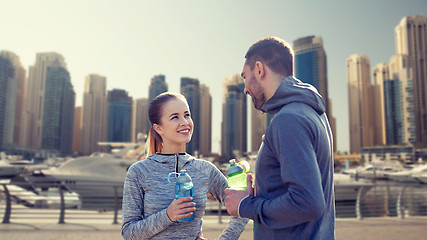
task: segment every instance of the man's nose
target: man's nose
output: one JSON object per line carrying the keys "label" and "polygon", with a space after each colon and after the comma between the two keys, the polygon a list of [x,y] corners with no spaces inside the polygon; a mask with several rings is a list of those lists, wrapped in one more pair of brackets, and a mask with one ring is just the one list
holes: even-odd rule
{"label": "man's nose", "polygon": [[243,93],[244,91],[244,94],[249,95],[249,93],[248,88],[247,90],[245,86]]}

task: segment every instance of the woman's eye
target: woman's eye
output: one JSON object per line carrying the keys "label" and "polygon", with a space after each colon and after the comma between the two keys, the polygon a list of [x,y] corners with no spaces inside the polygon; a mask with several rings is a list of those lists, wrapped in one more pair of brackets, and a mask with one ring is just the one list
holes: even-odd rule
{"label": "woman's eye", "polygon": [[176,119],[179,117],[175,116],[171,118],[171,120]]}
{"label": "woman's eye", "polygon": [[186,114],[185,117],[190,117],[190,114]]}

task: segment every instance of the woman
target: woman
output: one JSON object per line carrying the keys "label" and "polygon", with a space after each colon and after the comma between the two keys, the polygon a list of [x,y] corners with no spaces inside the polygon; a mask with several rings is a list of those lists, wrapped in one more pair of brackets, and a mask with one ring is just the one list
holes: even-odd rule
{"label": "woman", "polygon": [[[185,152],[187,143],[191,140],[193,125],[188,104],[184,96],[180,94],[168,92],[158,95],[149,105],[149,119],[151,123],[147,144],[148,150],[147,158],[134,164],[129,168],[124,185],[123,200],[123,214],[122,235],[124,239],[202,239],[202,220],[205,210],[208,192],[223,202],[225,198],[224,190],[227,186],[226,178],[213,164],[207,161],[196,159]],[[184,169],[191,176],[194,186],[194,198],[186,197],[175,200],[174,185],[168,182],[167,177],[170,172],[178,172]],[[249,219],[233,217],[219,239],[238,239]],[[182,223],[176,221],[191,215],[196,209],[196,217],[194,221]]]}

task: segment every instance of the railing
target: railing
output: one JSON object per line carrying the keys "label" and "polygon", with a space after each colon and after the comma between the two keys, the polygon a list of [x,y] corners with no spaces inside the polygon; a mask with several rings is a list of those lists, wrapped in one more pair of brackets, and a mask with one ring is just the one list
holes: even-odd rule
{"label": "railing", "polygon": [[354,217],[361,219],[368,217],[398,217],[403,219],[407,216],[427,216],[427,184],[409,183],[398,183],[391,181],[382,181],[380,182],[376,182],[369,186],[364,186],[359,189],[357,194],[357,198],[353,201],[336,202],[336,209],[337,217]]}
{"label": "railing", "polygon": [[[403,184],[383,181],[374,183],[372,185],[359,188],[354,200],[336,201],[336,214],[338,218],[356,218],[361,219],[371,217],[393,217],[404,218],[408,216],[427,216],[427,184]],[[55,220],[60,224],[64,224],[66,220],[88,218],[93,220],[111,218],[113,224],[118,224],[121,217],[121,194],[122,188],[118,186],[114,187],[114,202],[109,210],[109,214],[104,214],[106,209],[92,210],[84,210],[80,209],[81,205],[72,203],[67,195],[69,193],[66,187],[58,184],[52,187],[57,191],[59,196],[58,201],[53,206],[40,204],[30,203],[21,197],[10,183],[0,183],[0,216],[3,216],[2,224],[10,223],[12,219],[44,218]],[[222,216],[228,214],[223,206],[216,201],[208,200],[206,210],[206,214],[214,214],[218,215],[218,221],[222,224]],[[53,209],[46,209],[46,207],[53,207]]]}

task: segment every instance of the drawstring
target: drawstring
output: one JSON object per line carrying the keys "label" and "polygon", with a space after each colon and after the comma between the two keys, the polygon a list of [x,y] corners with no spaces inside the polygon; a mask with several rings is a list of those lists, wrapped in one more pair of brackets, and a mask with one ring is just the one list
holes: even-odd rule
{"label": "drawstring", "polygon": [[175,165],[175,171],[177,177],[179,174],[178,168],[178,164],[179,154],[177,153],[175,153],[176,164]]}

